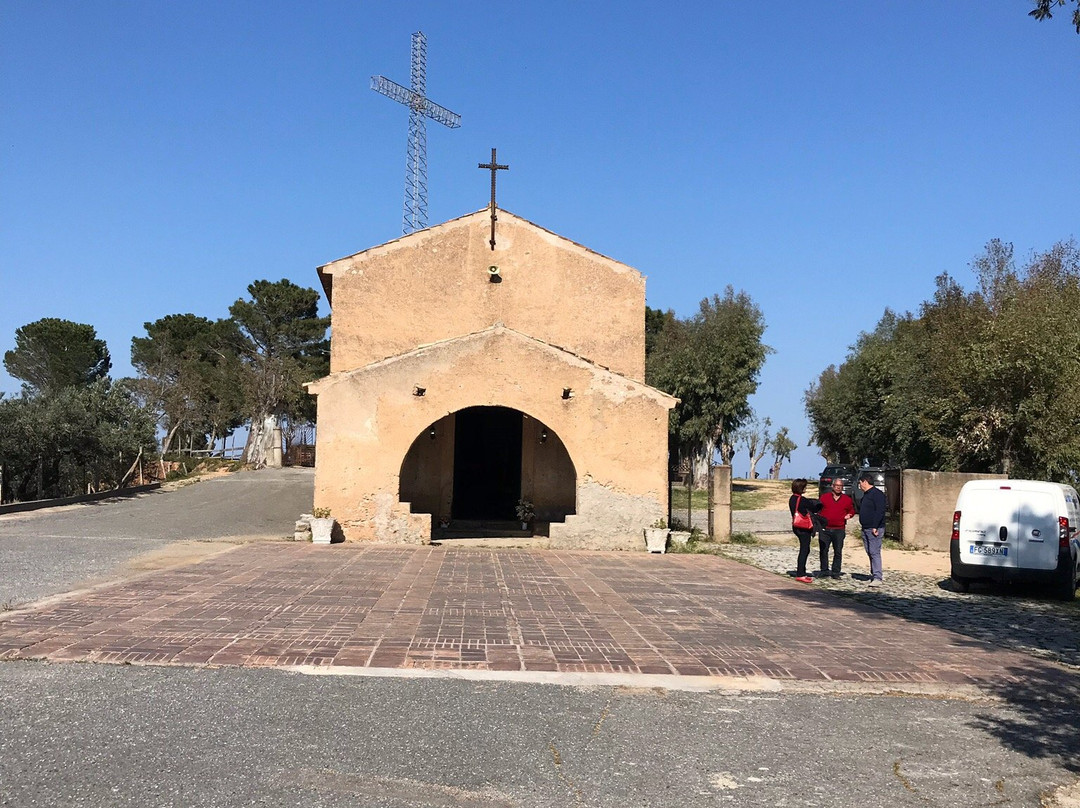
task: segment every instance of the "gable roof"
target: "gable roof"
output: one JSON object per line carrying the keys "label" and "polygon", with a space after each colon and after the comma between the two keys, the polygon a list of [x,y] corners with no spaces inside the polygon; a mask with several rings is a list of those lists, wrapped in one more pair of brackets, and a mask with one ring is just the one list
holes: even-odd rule
{"label": "gable roof", "polygon": [[[329,262],[316,268],[328,301],[332,305],[333,276],[339,266],[353,266],[358,262],[363,262],[400,249],[413,248],[448,232],[463,227],[468,227],[476,218],[488,222],[491,208],[485,208],[412,233]],[[514,223],[532,230],[547,240],[553,241],[568,250],[581,252],[611,266],[615,271],[642,274],[636,269],[547,229],[504,209],[498,208],[498,221]]]}

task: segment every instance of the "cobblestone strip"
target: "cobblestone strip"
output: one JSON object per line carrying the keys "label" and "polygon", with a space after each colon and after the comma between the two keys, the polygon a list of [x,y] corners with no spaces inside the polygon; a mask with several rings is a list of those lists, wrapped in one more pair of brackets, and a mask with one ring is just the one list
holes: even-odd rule
{"label": "cobblestone strip", "polygon": [[[876,588],[867,587],[868,569],[861,561],[849,565],[855,574],[845,572],[840,580],[817,578],[812,586],[904,618],[943,628],[1002,647],[1080,668],[1080,600],[1070,603],[1021,595],[999,587],[977,588],[969,594],[953,590],[946,578],[903,572],[884,570],[884,586]],[[724,545],[723,555],[775,573],[789,576],[795,565],[797,550],[791,547]]]}

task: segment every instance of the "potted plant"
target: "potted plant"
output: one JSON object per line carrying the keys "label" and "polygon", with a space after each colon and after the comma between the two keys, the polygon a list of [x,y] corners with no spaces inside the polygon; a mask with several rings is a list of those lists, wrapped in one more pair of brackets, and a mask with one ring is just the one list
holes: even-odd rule
{"label": "potted plant", "polygon": [[313,517],[310,521],[312,536],[312,542],[316,544],[330,544],[335,520],[331,517],[329,508],[320,507],[314,508],[312,513]]}
{"label": "potted plant", "polygon": [[515,508],[517,516],[521,524],[521,530],[529,530],[529,525],[535,517],[534,505],[524,497],[518,500]]}
{"label": "potted plant", "polygon": [[665,553],[669,533],[666,520],[659,519],[652,525],[643,529],[648,552],[653,553]]}

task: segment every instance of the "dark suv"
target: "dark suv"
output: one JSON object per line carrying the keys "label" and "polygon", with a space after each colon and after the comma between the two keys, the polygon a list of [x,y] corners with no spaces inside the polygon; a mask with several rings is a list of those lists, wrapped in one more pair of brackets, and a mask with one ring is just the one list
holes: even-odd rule
{"label": "dark suv", "polygon": [[[899,476],[893,476],[895,487],[887,485],[886,478],[887,471],[893,475],[898,475],[898,471],[890,467],[874,467],[859,468],[855,476],[855,487],[853,499],[857,509],[860,505],[863,494],[862,490],[858,485],[858,480],[865,474],[870,476],[872,484],[886,494],[889,511],[898,506],[898,499],[893,500],[899,494]],[[891,496],[890,489],[894,492]]]}
{"label": "dark suv", "polygon": [[827,465],[821,474],[819,480],[819,498],[826,492],[832,490],[833,479],[839,478],[844,481],[844,493],[855,499],[856,493],[862,494],[857,489],[856,484],[858,473],[857,467],[853,465]]}

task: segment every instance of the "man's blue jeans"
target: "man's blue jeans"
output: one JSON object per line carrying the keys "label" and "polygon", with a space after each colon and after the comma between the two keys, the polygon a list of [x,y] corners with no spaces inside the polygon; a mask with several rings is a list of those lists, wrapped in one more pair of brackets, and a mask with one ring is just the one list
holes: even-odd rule
{"label": "man's blue jeans", "polygon": [[881,552],[884,533],[884,528],[877,528],[878,535],[874,536],[872,529],[862,528],[862,535],[864,548],[869,558],[872,578],[883,581]]}

